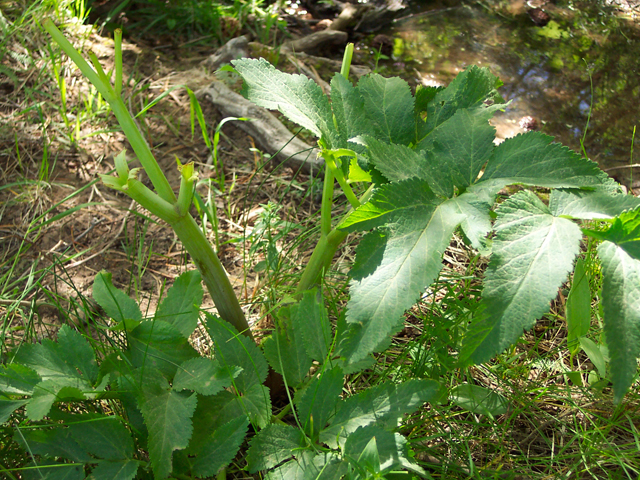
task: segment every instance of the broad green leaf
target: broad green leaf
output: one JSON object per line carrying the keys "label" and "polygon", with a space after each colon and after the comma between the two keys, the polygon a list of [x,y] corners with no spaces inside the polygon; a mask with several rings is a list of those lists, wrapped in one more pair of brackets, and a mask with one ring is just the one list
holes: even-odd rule
{"label": "broad green leaf", "polygon": [[[345,446],[345,457],[357,466],[358,472],[362,469],[368,474],[378,475],[381,471],[381,465],[376,436],[380,436],[384,444],[386,439],[387,435],[381,434],[382,432],[387,433],[385,430],[377,428],[373,426],[368,426],[377,431],[378,435],[367,436],[364,440],[368,440],[363,449],[358,443],[362,436],[357,434],[366,427],[361,427],[348,437]],[[353,443],[356,445],[357,451],[354,447],[349,448],[349,452],[347,452],[347,445],[353,437],[355,438]],[[388,448],[389,445],[383,445]],[[393,437],[393,433],[389,436]]]}
{"label": "broad green leaf", "polygon": [[553,138],[538,132],[528,132],[506,140],[495,149],[478,184],[486,187],[501,188],[510,184],[522,184],[553,188],[589,188],[603,190],[612,193],[618,189],[616,182],[599,169],[596,163],[583,158],[568,148],[558,143],[552,143]]}
{"label": "broad green leaf", "polygon": [[193,426],[193,433],[189,445],[185,451],[188,455],[196,455],[203,444],[209,440],[213,432],[214,432],[232,419],[241,418],[247,418],[246,414],[237,401],[237,397],[228,390],[222,390],[218,394],[211,396],[207,396],[197,395],[197,406],[193,418],[197,419]]}
{"label": "broad green leaf", "polygon": [[365,171],[359,164],[357,158],[352,158],[349,164],[348,175],[347,179],[351,182],[364,182],[369,183],[373,182],[373,178],[370,172]]}
{"label": "broad green leaf", "polygon": [[264,428],[270,423],[272,412],[270,395],[268,387],[258,384],[254,384],[245,391],[239,396],[235,400],[240,407],[242,412],[247,415],[252,423],[260,428]]}
{"label": "broad green leaf", "polygon": [[584,266],[584,259],[578,258],[575,266],[571,288],[567,298],[565,309],[566,313],[567,329],[567,338],[568,348],[573,356],[579,351],[580,347],[579,339],[589,332],[591,321],[591,296],[589,286],[589,278]]}
{"label": "broad green leaf", "polygon": [[0,398],[0,424],[4,424],[9,418],[13,412],[27,403],[27,400],[9,400]]}
{"label": "broad green leaf", "polygon": [[356,429],[347,439],[344,446],[344,455],[352,461],[356,459],[358,464],[371,472],[382,472],[404,468],[420,475],[424,475],[424,470],[416,464],[409,460],[407,441],[402,435],[384,429],[376,425],[369,425]]}
{"label": "broad green leaf", "polygon": [[334,480],[344,478],[348,471],[348,464],[340,459],[339,456],[332,452],[327,452],[318,454],[309,450],[304,450],[297,453],[296,457],[283,465],[267,473],[266,480]]}
{"label": "broad green leaf", "polygon": [[137,472],[139,464],[138,460],[126,459],[125,460],[115,461],[101,461],[93,470],[91,474],[88,478],[90,480],[132,480],[135,476]]}
{"label": "broad green leaf", "polygon": [[347,322],[361,324],[363,329],[358,350],[353,353],[352,362],[358,361],[374,350],[377,345],[396,327],[404,311],[413,305],[423,290],[434,281],[442,267],[442,255],[448,246],[454,230],[464,217],[451,210],[450,205],[444,203],[433,194],[424,180],[413,179],[381,186],[369,202],[363,205],[351,214],[341,226],[349,231],[370,229],[381,226],[385,228],[367,234],[358,246],[356,260],[351,273],[351,298],[348,305]]}
{"label": "broad green leaf", "polygon": [[44,339],[42,343],[28,344],[23,344],[16,353],[15,362],[32,369],[44,380],[53,380],[58,381],[71,378],[76,379],[82,378],[75,368],[67,363],[61,355],[62,352],[58,349],[58,345],[54,342],[48,339]]}
{"label": "broad green leaf", "polygon": [[177,391],[186,389],[194,391],[203,395],[213,395],[232,384],[232,379],[240,373],[241,369],[237,367],[230,372],[226,367],[222,367],[217,361],[211,359],[200,357],[188,360],[180,365],[174,378],[173,389]]}
{"label": "broad green leaf", "polygon": [[622,213],[614,219],[609,229],[604,232],[587,232],[597,238],[614,243],[623,250],[631,257],[640,261],[640,208],[635,208],[634,210],[626,211]]}
{"label": "broad green leaf", "polygon": [[464,189],[475,182],[481,169],[492,154],[494,147],[495,128],[488,123],[499,105],[488,108],[463,109],[459,110],[447,121],[438,126],[420,146],[426,156],[426,168],[429,172],[427,179],[432,178],[431,183],[435,191],[451,198],[454,192],[454,187]]}
{"label": "broad green leaf", "polygon": [[415,112],[417,117],[419,118],[423,112],[426,112],[428,105],[435,97],[438,92],[445,89],[445,87],[428,87],[420,84],[416,87],[415,94]]}
{"label": "broad green leaf", "polygon": [[[358,372],[372,367],[376,363],[376,359],[370,354],[384,351],[391,345],[392,337],[404,328],[404,318],[400,318],[396,323],[391,325],[388,334],[377,339],[372,339],[370,330],[367,325],[359,323],[347,323],[345,319],[338,321],[336,354],[341,357],[334,363],[343,369],[344,374],[349,374]],[[363,358],[362,343],[364,339],[372,343],[365,348],[369,351]]]}
{"label": "broad green leaf", "polygon": [[299,306],[295,305],[294,306],[281,308],[277,314],[276,324],[275,329],[271,336],[263,341],[262,346],[264,354],[272,368],[277,372],[284,376],[288,384],[292,386],[298,386],[303,382],[307,375],[312,364],[312,359],[307,355],[303,340],[298,329],[294,328],[292,318]]}
{"label": "broad green leaf", "polygon": [[320,440],[333,448],[337,447],[336,439],[342,446],[349,435],[360,427],[375,424],[380,426],[387,425],[395,427],[397,422],[404,414],[413,412],[423,404],[435,396],[439,387],[437,382],[429,380],[411,380],[402,384],[394,385],[387,383],[370,388],[341,402],[335,415],[330,422],[330,426],[320,433]]}
{"label": "broad green leaf", "polygon": [[344,377],[342,369],[335,367],[333,369],[324,371],[320,376],[313,379],[305,389],[296,404],[298,419],[305,433],[312,438],[316,437],[318,432],[324,429],[329,419],[333,416],[341,394],[344,382]]}
{"label": "broad green leaf", "polygon": [[172,287],[168,290],[167,295],[160,304],[154,318],[162,320],[172,325],[187,338],[192,334],[196,327],[199,316],[199,307],[202,301],[203,295],[203,290],[201,284],[201,275],[196,269],[182,274],[176,280]]}
{"label": "broad green leaf", "polygon": [[123,322],[127,319],[138,321],[142,321],[142,315],[137,303],[122,291],[113,286],[111,273],[103,271],[96,275],[93,287],[93,297],[98,304],[104,309],[108,316],[117,322]]}
{"label": "broad green leaf", "polygon": [[408,84],[400,78],[386,78],[374,73],[361,78],[357,87],[364,100],[364,105],[366,118],[372,125],[374,134],[377,138],[387,143],[408,144],[415,141],[415,132],[414,101]]}
{"label": "broad green leaf", "polygon": [[274,424],[270,424],[256,435],[250,442],[250,446],[246,457],[248,466],[248,471],[252,473],[271,468],[290,458],[296,453],[295,451],[306,447],[304,435],[301,430],[287,425]]}
{"label": "broad green leaf", "polygon": [[198,408],[194,417],[198,419],[194,427],[194,435],[188,451],[191,455],[197,451],[198,446],[210,436],[211,432],[216,430],[226,423],[231,419],[240,417],[249,418],[255,429],[265,427],[271,420],[272,410],[270,397],[268,388],[262,385],[256,384],[240,395],[224,390],[213,396],[198,396]]}
{"label": "broad green leaf", "polygon": [[85,476],[84,470],[82,465],[68,465],[49,459],[43,459],[38,461],[37,465],[29,464],[27,469],[22,472],[22,480],[83,480]]}
{"label": "broad green leaf", "polygon": [[507,399],[498,393],[488,388],[472,384],[464,383],[453,388],[450,393],[450,398],[453,403],[462,408],[476,414],[481,414],[491,416],[496,416],[504,414],[507,412],[509,404]]}
{"label": "broad green leaf", "polygon": [[236,367],[241,367],[243,371],[234,379],[234,385],[240,392],[244,392],[254,385],[261,384],[265,381],[268,371],[268,365],[262,353],[255,343],[247,337],[238,333],[230,324],[207,313],[205,326],[215,345],[215,359],[232,372]]}
{"label": "broad green leaf", "polygon": [[309,130],[319,137],[331,141],[337,137],[337,133],[333,124],[333,117],[329,101],[316,82],[303,75],[291,75],[279,71],[264,59],[253,59],[243,58],[231,62],[235,68],[245,81],[242,93],[247,99],[264,108],[278,110],[290,120]]}
{"label": "broad green leaf", "polygon": [[78,332],[72,329],[68,325],[63,325],[58,332],[58,350],[61,358],[72,367],[76,369],[78,373],[90,383],[92,384],[96,381],[98,374],[98,368],[93,350],[88,341]]}
{"label": "broad green leaf", "polygon": [[[368,148],[369,161],[389,180],[393,182],[405,180],[416,177],[430,181],[430,170],[428,167],[426,158],[422,154],[404,145],[388,144],[380,141],[374,137],[366,136],[361,138]],[[430,187],[435,186],[430,183]]]}
{"label": "broad green leaf", "polygon": [[464,216],[464,220],[461,222],[460,227],[472,246],[483,254],[489,254],[486,236],[492,229],[490,210],[495,201],[495,195],[490,191],[483,189],[476,189],[471,187],[464,193],[451,199],[447,202],[451,210],[457,214]]}
{"label": "broad green leaf", "polygon": [[637,358],[640,354],[640,260],[633,258],[621,247],[605,240],[598,248],[598,253],[602,263],[603,274],[602,301],[604,316],[604,331],[611,358],[610,363],[611,378],[614,388],[614,400],[619,403],[631,384],[638,367]]}
{"label": "broad green leaf", "polygon": [[9,365],[0,365],[0,391],[9,394],[32,395],[34,387],[43,380],[34,370],[24,365],[17,363],[13,363]]}
{"label": "broad green leaf", "polygon": [[321,290],[315,288],[303,293],[303,297],[293,315],[293,327],[297,332],[297,336],[301,338],[306,352],[309,357],[321,363],[325,361],[331,342],[331,328]]}
{"label": "broad green leaf", "polygon": [[128,334],[128,338],[130,358],[134,367],[157,370],[167,378],[172,379],[177,371],[178,365],[187,360],[197,357],[197,353],[178,329],[162,320],[151,320],[143,322]]}
{"label": "broad green leaf", "polygon": [[475,364],[486,361],[512,344],[543,315],[548,312],[551,300],[556,296],[559,288],[571,269],[574,257],[579,251],[580,229],[569,220],[552,216],[548,208],[531,191],[523,191],[506,200],[497,210],[498,216],[495,227],[496,236],[493,242],[493,253],[486,274],[480,313],[472,323],[463,344],[461,355],[463,360],[471,359]]}
{"label": "broad green leaf", "polygon": [[109,460],[125,460],[133,457],[134,453],[134,447],[131,435],[125,426],[116,417],[112,416],[93,415],[74,415],[69,425],[71,437],[79,443],[77,444],[83,445],[88,453],[102,459]]}
{"label": "broad green leaf", "polygon": [[357,136],[368,134],[373,134],[373,129],[371,124],[367,119],[365,111],[364,100],[358,89],[351,84],[351,82],[344,78],[340,73],[336,73],[331,81],[331,104],[339,135],[344,143],[342,146],[347,146],[347,141]]}
{"label": "broad green leaf", "polygon": [[26,405],[26,413],[30,420],[35,421],[42,420],[49,412],[52,406],[56,401],[69,400],[86,400],[87,398],[83,392],[91,387],[81,379],[65,378],[59,378],[55,380],[45,380],[37,385],[34,389],[33,395]]}
{"label": "broad green leaf", "polygon": [[601,379],[602,378],[606,378],[606,362],[601,350],[600,346],[590,339],[582,336],[579,340],[579,345],[584,351],[593,364],[596,368]]}
{"label": "broad green leaf", "polygon": [[227,465],[233,460],[245,438],[247,432],[248,424],[246,417],[238,417],[233,419],[213,432],[210,438],[203,442],[192,465],[192,472],[198,477],[208,477],[213,476],[217,473],[219,469]]}
{"label": "broad green leaf", "polygon": [[166,380],[155,384],[147,383],[143,384],[144,400],[140,406],[149,434],[148,440],[149,456],[155,478],[160,479],[168,478],[172,470],[172,461],[173,451],[186,448],[192,433],[192,418],[197,402],[196,394],[180,393],[171,390]]}
{"label": "broad green leaf", "polygon": [[554,216],[568,216],[574,218],[587,220],[596,219],[607,219],[615,217],[621,214],[625,210],[632,209],[640,205],[640,199],[631,195],[617,194],[611,195],[601,191],[592,191],[561,189],[556,189],[551,192],[549,203],[549,208]]}
{"label": "broad green leaf", "polygon": [[[433,97],[433,100],[429,101],[426,110],[427,114],[426,121],[418,126],[418,139],[422,140],[436,128],[444,122],[448,120],[460,109],[478,107],[488,102],[497,104],[505,102],[496,90],[503,85],[501,81],[486,68],[471,66],[459,74],[446,88],[438,90]],[[425,99],[421,98],[419,102],[423,103]],[[431,97],[431,92],[426,95]]]}
{"label": "broad green leaf", "polygon": [[76,462],[85,463],[91,462],[92,458],[89,456],[84,447],[77,443],[71,436],[69,430],[60,426],[60,427],[49,429],[19,428],[21,429],[14,434],[14,440],[25,449],[33,455],[40,455],[52,458],[59,457]]}

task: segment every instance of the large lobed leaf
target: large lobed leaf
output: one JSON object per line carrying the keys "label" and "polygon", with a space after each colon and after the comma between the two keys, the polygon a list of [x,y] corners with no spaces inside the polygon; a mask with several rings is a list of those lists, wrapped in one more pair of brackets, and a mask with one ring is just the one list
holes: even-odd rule
{"label": "large lobed leaf", "polygon": [[294,327],[293,317],[298,309],[299,305],[293,305],[289,307],[283,307],[278,311],[275,329],[271,336],[264,340],[262,345],[264,354],[272,368],[283,376],[288,385],[296,387],[303,383],[312,365],[312,359],[308,356],[300,330]]}
{"label": "large lobed leaf", "polygon": [[225,466],[231,462],[237,453],[247,434],[248,422],[245,416],[240,416],[231,420],[213,432],[209,438],[201,444],[195,460],[192,465],[192,469],[194,474],[199,477],[207,477],[215,475],[219,469]]}
{"label": "large lobed leaf", "polygon": [[600,191],[589,191],[573,189],[556,189],[551,192],[549,203],[549,208],[554,216],[566,216],[574,218],[586,220],[599,219],[610,219],[619,215],[626,210],[632,209],[640,205],[640,198],[631,195],[617,194],[612,195],[606,192]]}
{"label": "large lobed leaf", "polygon": [[300,396],[299,400],[296,401],[296,408],[298,415],[298,419],[304,432],[311,438],[316,438],[319,431],[323,430],[329,419],[333,416],[341,394],[344,381],[343,371],[338,367],[334,367],[321,373],[318,377],[312,380]]}
{"label": "large lobed leaf", "polygon": [[305,447],[305,441],[303,431],[288,425],[271,424],[258,433],[251,441],[249,450],[247,456],[248,469],[250,473],[254,473],[271,468],[286,460],[290,459],[294,454],[296,450],[301,449]]}
{"label": "large lobed leaf", "polygon": [[337,128],[343,144],[340,146],[347,147],[347,141],[361,135],[373,134],[373,126],[367,119],[364,100],[358,88],[353,86],[342,74],[336,73],[332,79],[331,84],[331,105],[336,121]]}
{"label": "large lobed leaf", "polygon": [[278,110],[292,121],[311,131],[317,136],[331,143],[337,138],[337,133],[333,124],[333,118],[328,99],[316,82],[303,75],[291,75],[279,71],[264,59],[243,59],[232,60],[232,64],[245,81],[242,92],[247,99],[264,108]]}
{"label": "large lobed leaf", "polygon": [[239,367],[243,369],[234,380],[233,385],[240,392],[247,392],[252,386],[264,384],[268,371],[268,365],[262,353],[253,340],[239,333],[229,324],[207,313],[205,326],[215,345],[215,359],[223,366],[232,371]]}
{"label": "large lobed leaf", "polygon": [[173,389],[177,391],[188,389],[204,395],[213,395],[232,384],[233,380],[241,371],[240,367],[229,369],[222,366],[215,360],[201,357],[197,357],[186,361],[180,365],[174,378]]}
{"label": "large lobed leaf", "polygon": [[332,480],[344,478],[348,471],[348,464],[344,461],[336,454],[332,452],[325,452],[317,453],[311,450],[303,450],[298,452],[296,457],[277,468],[268,472],[265,478],[267,480]]}
{"label": "large lobed leaf", "polygon": [[614,219],[609,229],[603,233],[589,232],[600,239],[614,243],[621,248],[631,257],[640,261],[640,207],[633,210],[623,212]]}
{"label": "large lobed leaf", "polygon": [[[423,476],[425,473],[423,469],[409,459],[408,447],[406,438],[399,434],[384,429],[377,425],[370,425],[357,428],[347,439],[344,446],[344,455],[353,461],[357,459],[360,467],[364,467],[373,473],[390,471],[403,468]],[[367,449],[375,446],[374,462],[367,462]]]}
{"label": "large lobed leaf", "polygon": [[46,339],[39,344],[25,344],[21,346],[15,357],[16,362],[33,370],[44,380],[80,379],[89,384],[97,377],[97,366],[92,348],[81,334],[72,330],[69,326],[63,325],[59,331],[59,343]]}
{"label": "large lobed leaf", "polygon": [[198,354],[189,343],[187,338],[174,326],[161,320],[150,320],[143,322],[130,332],[128,336],[129,347],[127,352],[134,367],[151,369],[159,371],[168,379],[172,379],[176,373],[179,364],[189,359],[196,358]]}
{"label": "large lobed leaf", "polygon": [[168,383],[161,377],[157,377],[157,382],[153,383],[149,380],[143,384],[143,398],[140,406],[149,434],[148,442],[150,462],[156,479],[168,478],[172,470],[172,461],[173,451],[186,448],[192,433],[192,417],[197,405],[197,398],[195,393],[177,392],[171,389]]}
{"label": "large lobed leaf", "polygon": [[591,188],[613,193],[619,188],[616,182],[599,169],[596,163],[581,157],[576,153],[568,148],[558,143],[552,143],[553,138],[538,132],[529,132],[506,140],[495,149],[489,160],[482,176],[477,183],[491,189],[499,189],[511,184],[522,184],[553,188]]}
{"label": "large lobed leaf", "polygon": [[351,299],[348,306],[347,322],[362,325],[358,349],[353,352],[351,361],[355,362],[365,357],[396,327],[404,311],[413,305],[423,290],[434,281],[442,267],[442,255],[448,246],[454,230],[464,217],[456,213],[438,197],[434,195],[424,180],[411,179],[406,181],[383,185],[368,203],[357,210],[340,226],[349,231],[370,229],[376,227],[385,227],[368,234],[363,238],[357,250],[356,262],[351,272]]}
{"label": "large lobed leaf", "polygon": [[[426,121],[418,126],[418,148],[421,149],[423,142],[430,142],[426,137],[440,125],[454,116],[457,111],[461,109],[478,107],[486,103],[497,104],[505,103],[497,91],[503,83],[486,68],[472,66],[458,74],[454,80],[445,88],[434,91],[433,90],[420,93],[419,104],[426,113]],[[432,100],[428,101],[431,96]]]}
{"label": "large lobed leaf", "polygon": [[425,150],[427,168],[430,172],[426,178],[433,178],[432,187],[437,192],[449,198],[453,196],[455,187],[459,189],[464,189],[473,184],[476,180],[480,171],[494,151],[494,145],[495,129],[488,122],[500,105],[495,105],[490,108],[485,107],[464,109],[457,110],[455,114],[447,121],[438,126],[421,145],[421,149]]}
{"label": "large lobed leaf", "polygon": [[199,316],[199,309],[203,296],[203,290],[201,284],[201,274],[196,270],[183,273],[177,278],[172,287],[168,290],[167,295],[163,301],[159,305],[154,318],[171,324],[187,338],[192,334],[196,327]]}
{"label": "large lobed leaf", "polygon": [[377,74],[371,74],[361,78],[358,84],[358,89],[364,100],[364,106],[365,116],[372,126],[374,135],[379,139],[389,143],[403,144],[407,145],[415,140],[415,119],[413,114],[414,106],[414,100],[408,84],[400,78],[385,78]]}
{"label": "large lobed leaf", "polygon": [[142,314],[137,303],[123,292],[115,287],[112,283],[111,274],[105,271],[101,271],[95,278],[93,288],[93,296],[95,300],[105,311],[109,317],[118,322],[125,322],[125,320],[133,320],[138,322],[142,320]]}
{"label": "large lobed leaf", "polygon": [[320,433],[320,440],[334,448],[338,446],[338,441],[342,447],[349,435],[360,427],[375,424],[381,426],[385,425],[395,428],[397,422],[404,414],[413,412],[423,404],[433,398],[438,390],[437,382],[429,380],[411,380],[402,384],[396,385],[386,383],[371,388],[349,398],[340,404],[335,416],[330,420],[330,425]]}
{"label": "large lobed leaf", "polygon": [[293,328],[297,330],[297,334],[301,339],[307,354],[310,358],[319,362],[324,362],[328,353],[331,342],[331,327],[321,290],[315,288],[303,293],[303,297],[299,304],[297,309],[293,312]]}
{"label": "large lobed leaf", "polygon": [[481,307],[478,318],[474,320],[465,339],[461,356],[477,363],[486,361],[512,344],[543,315],[549,310],[550,302],[557,294],[558,289],[571,269],[574,257],[579,252],[580,230],[572,221],[552,216],[548,208],[531,191],[523,191],[506,200],[497,210],[498,216],[491,260],[486,273]]}
{"label": "large lobed leaf", "polygon": [[611,377],[614,387],[614,400],[619,402],[631,384],[638,368],[637,359],[640,353],[640,260],[631,256],[623,247],[609,241],[604,241],[598,248],[598,253],[602,262],[603,272],[602,301],[605,322],[604,331],[611,358],[610,363]]}
{"label": "large lobed leaf", "polygon": [[32,369],[18,363],[12,363],[8,365],[0,365],[0,389],[3,393],[23,395],[32,395],[34,387],[43,379]]}

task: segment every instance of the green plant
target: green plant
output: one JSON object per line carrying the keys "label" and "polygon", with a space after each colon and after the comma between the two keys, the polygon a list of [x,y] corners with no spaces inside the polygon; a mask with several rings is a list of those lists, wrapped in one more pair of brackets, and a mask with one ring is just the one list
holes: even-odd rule
{"label": "green plant", "polygon": [[[404,439],[391,431],[401,417],[435,396],[435,382],[413,379],[398,386],[384,383],[344,401],[338,399],[344,376],[374,364],[372,353],[386,350],[392,335],[402,328],[403,314],[436,279],[442,267],[442,256],[457,229],[473,247],[491,255],[482,296],[463,340],[453,345],[461,365],[484,362],[516,341],[544,313],[572,267],[583,234],[602,242],[597,248],[603,268],[602,294],[606,341],[612,352],[610,370],[617,402],[633,382],[640,350],[640,294],[639,275],[640,200],[620,194],[618,186],[592,163],[536,132],[520,135],[496,147],[489,118],[505,104],[496,89],[502,84],[485,69],[470,67],[445,88],[419,88],[413,96],[406,82],[373,74],[362,78],[356,87],[347,80],[352,46],[347,50],[341,72],[333,77],[331,102],[311,79],[279,72],[264,60],[237,59],[233,64],[245,81],[244,94],[259,105],[276,109],[316,135],[326,165],[320,223],[320,239],[297,285],[298,303],[280,306],[275,312],[275,332],[263,345],[265,358],[298,393],[288,399],[295,427],[272,422],[268,392],[263,385],[268,365],[254,342],[237,334],[247,326],[236,315],[239,307],[219,262],[189,212],[195,177],[192,164],[180,165],[181,185],[177,199],[120,99],[121,67],[116,34],[116,88],[112,88],[94,55],[94,72],[50,22],[44,25],[112,107],[157,192],[147,189],[128,168],[124,153],[116,158],[117,177],[103,176],[104,183],[126,193],[173,227],[201,272],[221,315],[238,329],[207,315],[205,325],[214,343],[215,358],[200,360],[185,340],[196,325],[191,316],[183,320],[183,311],[193,312],[191,303],[181,309],[157,313],[152,321],[143,321],[135,303],[105,286],[109,294],[99,301],[123,333],[118,349],[100,365],[137,399],[119,397],[132,431],[147,431],[150,462],[156,476],[210,474],[193,467],[190,458],[227,435],[241,442],[248,417],[258,432],[252,440],[247,456],[249,471],[270,470],[270,478],[290,478],[296,471],[317,478],[380,478],[401,467],[422,474],[409,460]],[[328,268],[338,247],[350,232],[364,232],[351,273],[350,298],[346,311],[340,312],[333,336],[326,311],[314,288]],[[464,384],[452,391],[452,400],[478,413],[497,414],[505,410],[501,396]],[[38,394],[51,403],[68,399],[93,400],[85,395],[102,395],[97,375],[89,384],[54,386]],[[56,351],[52,341],[29,347],[13,363],[41,368],[42,351]],[[332,219],[336,180],[352,209],[336,222]],[[28,403],[27,415],[37,420],[48,404],[12,397],[9,411]],[[217,378],[210,364],[216,361],[223,371],[218,393],[209,393],[206,378]],[[542,191],[525,190],[498,196],[505,187],[515,184],[551,189]],[[579,227],[573,220],[595,220],[610,224],[600,229]],[[227,425],[206,423],[206,416],[222,411]],[[226,464],[235,451],[216,456],[216,468]],[[205,423],[211,438],[195,433]],[[63,338],[76,335],[65,329]]]}
{"label": "green plant", "polygon": [[115,160],[118,177],[105,176],[101,177],[107,185],[126,194],[157,216],[171,225],[203,275],[203,279],[222,317],[247,335],[251,336],[250,330],[232,287],[217,256],[201,230],[189,212],[194,192],[194,182],[198,179],[192,163],[178,166],[181,176],[181,185],[177,198],[121,97],[122,85],[122,68],[121,31],[117,30],[115,37],[115,78],[113,87],[94,53],[90,57],[95,70],[88,64],[55,26],[51,21],[45,21],[44,26],[51,35],[94,86],[111,107],[145,172],[148,176],[156,191],[152,191],[137,179],[138,169],[130,170],[127,163],[125,151],[118,155]]}
{"label": "green plant", "polygon": [[[491,255],[479,308],[459,348],[461,364],[483,363],[512,344],[545,313],[571,269],[583,234],[602,241],[598,248],[604,279],[602,294],[605,333],[611,352],[611,377],[618,402],[634,380],[640,348],[640,249],[640,199],[620,194],[619,186],[593,163],[535,131],[493,145],[495,131],[487,121],[505,104],[496,90],[502,83],[485,69],[471,67],[461,73],[447,88],[418,88],[414,98],[407,84],[398,78],[387,79],[375,74],[362,78],[356,87],[346,80],[345,73],[335,75],[331,83],[331,103],[314,82],[299,75],[284,75],[263,60],[242,59],[232,62],[245,81],[244,95],[262,107],[277,108],[287,117],[316,134],[327,165],[322,210],[322,237],[303,275],[300,289],[309,288],[323,268],[327,268],[336,247],[348,232],[369,231],[361,240],[351,273],[350,298],[345,318],[350,328],[340,340],[340,353],[354,363],[362,360],[373,351],[384,350],[390,336],[402,327],[403,312],[414,304],[425,287],[433,283],[442,267],[441,258],[457,228],[472,246]],[[354,210],[332,229],[330,210],[335,177]],[[491,211],[502,188],[515,184],[548,188],[548,205],[533,190],[523,190],[502,200],[495,213]],[[610,223],[605,231],[581,228],[572,220],[597,220]],[[370,189],[358,199],[350,184],[369,181],[376,190],[368,200]],[[495,237],[486,238],[493,229]]]}
{"label": "green plant", "polygon": [[[423,405],[438,388],[431,380],[411,380],[399,385],[382,384],[346,399],[340,399],[345,376],[340,361],[332,360],[332,329],[319,291],[307,291],[300,302],[279,309],[276,332],[264,345],[264,355],[253,341],[241,335],[227,323],[208,313],[203,324],[213,343],[213,355],[201,356],[187,341],[197,326],[203,293],[199,272],[191,271],[180,275],[151,319],[145,319],[135,301],[114,287],[106,271],[96,275],[92,296],[112,320],[110,324],[98,324],[100,334],[110,347],[97,358],[88,339],[65,324],[58,333],[58,340],[20,346],[9,364],[0,368],[0,422],[4,423],[21,406],[27,421],[15,425],[13,439],[27,451],[33,464],[20,470],[28,478],[83,478],[87,468],[95,479],[131,479],[144,470],[153,471],[155,478],[199,478],[215,475],[233,459],[242,444],[250,423],[259,432],[252,440],[247,459],[250,472],[271,469],[287,461],[270,473],[271,478],[289,478],[296,470],[331,480],[341,473],[353,479],[380,478],[374,475],[404,467],[420,474],[423,470],[409,460],[405,438],[392,431],[401,417]],[[271,415],[270,391],[263,384],[267,376],[267,362],[299,391],[282,415],[292,412],[298,429]],[[310,370],[315,359],[318,370]],[[148,461],[140,452],[148,451]]]}

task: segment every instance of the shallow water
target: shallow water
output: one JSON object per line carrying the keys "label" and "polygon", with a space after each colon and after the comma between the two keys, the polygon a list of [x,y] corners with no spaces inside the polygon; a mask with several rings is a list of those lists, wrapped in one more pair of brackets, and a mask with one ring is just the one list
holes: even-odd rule
{"label": "shallow water", "polygon": [[[510,136],[523,131],[518,122],[526,115],[537,119],[538,129],[576,150],[582,149],[580,143],[588,123],[584,146],[588,156],[622,183],[640,186],[640,167],[626,168],[631,164],[640,164],[640,20],[631,20],[605,5],[606,1],[557,1],[555,5],[549,2],[544,7],[553,20],[544,28],[536,26],[528,16],[523,1],[486,0],[482,2],[413,2],[413,15],[396,22],[390,34],[395,38],[393,62],[415,66],[417,79],[426,84],[447,84],[459,71],[472,64],[489,67],[505,84],[500,90],[504,98],[511,101],[505,112],[495,119],[499,137]],[[638,146],[630,159],[634,124],[638,126]]]}

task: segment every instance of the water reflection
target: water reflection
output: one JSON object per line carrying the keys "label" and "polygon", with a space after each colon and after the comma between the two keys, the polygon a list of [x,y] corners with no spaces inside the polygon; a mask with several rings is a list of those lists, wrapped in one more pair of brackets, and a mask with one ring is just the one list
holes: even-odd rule
{"label": "water reflection", "polygon": [[[608,1],[559,1],[544,6],[552,20],[544,27],[536,26],[527,15],[522,1],[486,0],[482,2],[414,2],[414,15],[396,23],[393,34],[396,38],[393,61],[411,63],[416,66],[421,81],[426,84],[447,83],[462,69],[472,64],[490,67],[506,84],[501,90],[504,97],[512,102],[499,119],[499,135],[507,136],[522,131],[518,121],[524,116],[532,116],[538,120],[539,129],[578,151],[589,119],[589,126],[584,145],[588,155],[623,183],[630,184],[631,168],[615,169],[621,165],[629,165],[633,125],[640,125],[640,24],[616,15],[615,10],[605,5]],[[640,148],[635,148],[633,163],[640,163]],[[640,169],[636,168],[634,185],[640,185]],[[589,75],[593,82],[593,98]]]}

